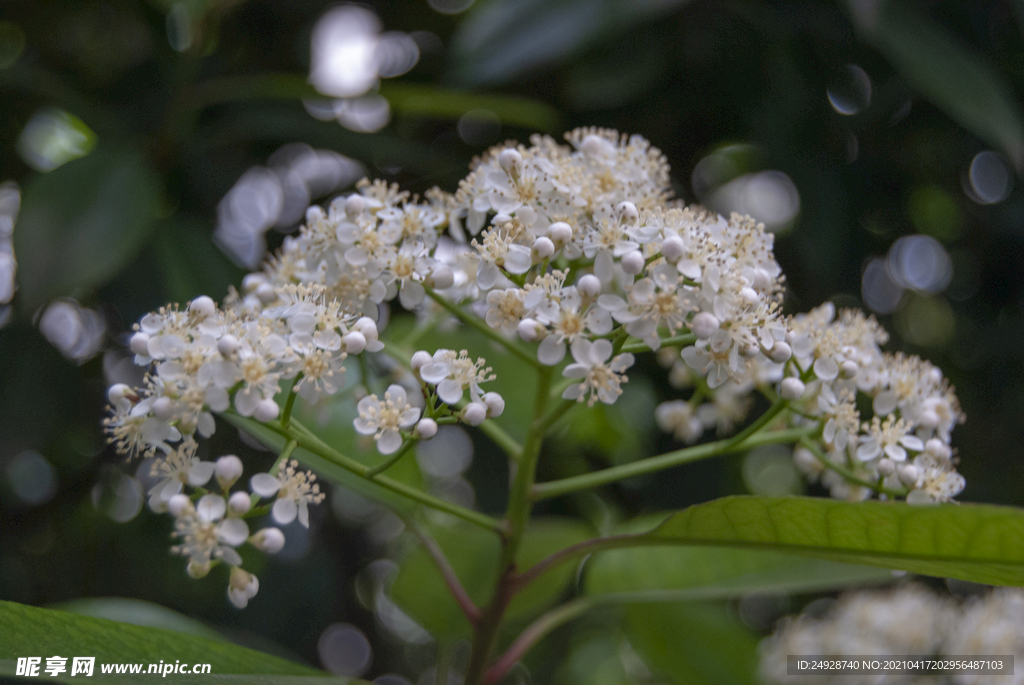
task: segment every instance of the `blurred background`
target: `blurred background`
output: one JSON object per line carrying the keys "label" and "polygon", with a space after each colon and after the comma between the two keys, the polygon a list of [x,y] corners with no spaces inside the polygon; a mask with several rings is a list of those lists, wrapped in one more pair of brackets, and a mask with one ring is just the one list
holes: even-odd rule
{"label": "blurred background", "polygon": [[[1024,109],[1024,4],[1014,1],[520,0],[414,0],[337,4],[314,0],[0,0],[0,598],[164,625],[177,619],[157,604],[198,620],[186,626],[322,667],[391,685],[434,682],[432,639],[391,603],[384,590],[409,542],[398,519],[350,493],[331,493],[308,530],[292,525],[282,554],[246,564],[261,577],[261,594],[242,612],[228,605],[221,580],[191,581],[168,551],[169,519],[142,512],[149,469],[120,461],[105,445],[101,430],[107,384],[139,377],[125,348],[126,332],[147,311],[205,293],[219,299],[300,223],[305,207],[351,188],[364,174],[421,193],[434,186],[453,191],[472,157],[491,145],[591,124],[643,135],[663,151],[672,167],[675,196],[716,209],[750,213],[776,233],[776,255],[788,277],[787,309],[799,313],[828,300],[874,312],[893,335],[888,349],[916,353],[938,364],[955,385],[969,421],[953,434],[968,485],[961,500],[1024,505],[1024,268]],[[822,494],[799,483],[785,451],[768,451],[686,468],[545,507],[600,523],[740,492]],[[661,452],[679,446],[654,428],[653,406],[678,395],[653,358],[631,373],[629,401],[578,416],[548,449],[567,456],[541,477]],[[634,633],[624,640],[617,621],[598,615],[512,676],[522,682],[579,683],[702,682]],[[485,440],[451,428],[412,465],[433,490],[486,511],[502,511],[506,465]],[[707,626],[719,621],[748,653],[779,616],[809,599],[773,595],[691,612]],[[223,424],[204,456],[240,453],[254,474],[274,457]],[[341,424],[336,440],[351,444],[351,430]],[[744,681],[734,673],[706,682]],[[335,416],[323,406],[310,419]]]}

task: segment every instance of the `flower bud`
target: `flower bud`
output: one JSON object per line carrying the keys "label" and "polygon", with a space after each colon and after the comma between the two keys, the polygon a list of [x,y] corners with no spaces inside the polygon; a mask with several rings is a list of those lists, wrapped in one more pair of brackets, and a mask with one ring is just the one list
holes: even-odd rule
{"label": "flower bud", "polygon": [[189,306],[189,311],[200,321],[215,315],[217,308],[213,300],[208,296],[203,295],[192,300]]}
{"label": "flower bud", "polygon": [[679,237],[675,236],[671,236],[662,241],[661,251],[662,255],[671,263],[675,263],[682,257],[685,252],[685,245]]}
{"label": "flower bud", "polygon": [[152,412],[155,417],[161,421],[169,421],[175,414],[175,404],[173,400],[165,395],[156,399],[152,406]]}
{"label": "flower bud", "polygon": [[240,342],[234,335],[226,334],[217,342],[217,348],[222,357],[226,358],[231,357],[236,353],[240,346]]}
{"label": "flower bud", "polygon": [[488,392],[483,395],[481,399],[487,408],[487,414],[488,418],[494,418],[498,417],[503,413],[505,406],[505,401],[499,393],[495,392]]}
{"label": "flower bud", "polygon": [[276,527],[269,527],[260,530],[249,538],[249,542],[255,547],[261,551],[271,554],[279,552],[283,547],[285,543],[285,537],[282,531]]}
{"label": "flower bud", "polygon": [[600,293],[602,288],[600,280],[598,277],[592,274],[586,274],[580,278],[577,284],[577,291],[583,296],[589,298],[596,298]]}
{"label": "flower bud", "polygon": [[224,455],[215,461],[215,476],[217,481],[221,488],[225,490],[229,488],[241,477],[244,468],[241,460],[235,455]]}
{"label": "flower bud", "polygon": [[773,361],[777,363],[784,363],[792,357],[792,349],[788,344],[782,341],[776,341],[768,352],[768,357]]}
{"label": "flower bud", "polygon": [[211,564],[208,562],[200,564],[194,561],[190,561],[187,566],[187,572],[190,577],[194,579],[200,579],[206,576],[209,572],[211,568]]}
{"label": "flower bud", "polygon": [[719,319],[709,312],[697,312],[688,324],[693,333],[698,339],[703,340],[709,339],[719,328],[720,324]]}
{"label": "flower bud", "polygon": [[500,153],[498,157],[498,162],[501,167],[513,177],[517,177],[522,168],[523,162],[521,154],[516,150],[512,148],[507,148]]}
{"label": "flower bud", "polygon": [[624,272],[630,275],[637,275],[643,271],[645,264],[645,260],[643,255],[639,250],[635,250],[628,253],[621,258],[621,265]]}
{"label": "flower bud", "polygon": [[277,418],[280,412],[280,408],[274,400],[270,398],[265,398],[258,403],[252,417],[263,424]]}
{"label": "flower bud", "polygon": [[918,468],[911,464],[907,464],[900,469],[899,474],[899,479],[905,486],[910,487],[916,486],[920,473]]}
{"label": "flower bud", "polygon": [[250,273],[243,277],[242,282],[242,286],[243,292],[248,293],[257,289],[258,287],[267,283],[267,277],[262,273]]}
{"label": "flower bud", "polygon": [[238,516],[243,515],[248,512],[251,507],[251,499],[249,494],[243,491],[239,491],[232,494],[228,500],[227,506],[231,514]]}
{"label": "flower bud", "polygon": [[187,495],[179,493],[172,496],[167,503],[167,511],[176,517],[180,516],[187,511],[193,508],[191,500]]}
{"label": "flower bud", "polygon": [[364,211],[366,204],[365,200],[360,194],[353,194],[346,199],[344,206],[345,213],[351,220],[357,217]]}
{"label": "flower bud", "polygon": [[488,409],[486,405],[481,402],[470,402],[464,409],[462,413],[462,420],[470,426],[479,426],[486,420]]}
{"label": "flower bud", "polygon": [[365,349],[367,341],[365,336],[358,331],[351,331],[342,337],[342,347],[347,354],[359,354]]}
{"label": "flower bud", "polygon": [[131,351],[140,356],[149,356],[149,352],[148,345],[150,340],[150,336],[143,332],[136,332],[131,338],[129,344]]}
{"label": "flower bud", "polygon": [[879,461],[876,467],[879,474],[886,478],[895,472],[895,464],[889,457],[882,457]]}
{"label": "flower bud", "polygon": [[504,225],[513,221],[513,217],[505,212],[501,212],[496,214],[491,223],[495,226],[500,227]]}
{"label": "flower bud", "polygon": [[414,428],[413,432],[416,437],[422,440],[428,440],[432,438],[436,435],[438,428],[436,421],[429,418],[424,418],[417,422]]}
{"label": "flower bud", "polygon": [[947,460],[951,458],[952,454],[950,447],[944,442],[937,438],[930,438],[925,444],[925,452],[941,460]]}
{"label": "flower bud", "polygon": [[753,288],[745,287],[740,290],[739,295],[742,300],[749,305],[753,305],[758,303],[760,299],[760,296]]}
{"label": "flower bud", "polygon": [[758,290],[763,291],[767,290],[771,285],[772,279],[766,271],[762,269],[758,269],[754,270],[752,286],[753,287]]}
{"label": "flower bud", "polygon": [[610,141],[595,134],[589,134],[581,142],[580,149],[585,155],[594,157],[603,155],[614,150],[614,145]]}
{"label": "flower bud", "polygon": [[238,608],[245,608],[249,600],[257,594],[259,586],[258,580],[256,576],[238,567],[232,567],[227,594],[231,602]]}
{"label": "flower bud", "polygon": [[787,400],[797,400],[802,397],[806,388],[804,383],[797,378],[793,377],[788,377],[781,382],[780,395]]}
{"label": "flower bud", "polygon": [[554,244],[550,238],[542,236],[536,239],[532,247],[531,253],[531,257],[534,262],[539,262],[549,258],[554,254],[555,250]]}
{"label": "flower bud", "polygon": [[270,283],[264,283],[256,288],[255,293],[256,297],[265,305],[268,305],[274,302],[278,297],[276,290]]}
{"label": "flower bud", "polygon": [[111,404],[116,405],[128,395],[132,393],[131,388],[127,385],[122,383],[118,383],[111,386],[108,391],[108,400]]}
{"label": "flower bud", "polygon": [[425,365],[432,362],[433,358],[429,352],[422,350],[413,353],[411,360],[411,366],[414,371],[418,371]]}
{"label": "flower bud", "polygon": [[633,202],[627,201],[623,201],[617,206],[616,211],[620,219],[620,222],[624,224],[636,224],[639,220],[639,214],[636,206]]}
{"label": "flower bud", "polygon": [[521,338],[527,342],[533,342],[543,338],[545,330],[543,326],[533,319],[529,318],[523,318],[518,325],[518,331]]}
{"label": "flower bud", "polygon": [[450,288],[454,285],[454,274],[449,266],[442,264],[438,264],[431,271],[429,279],[431,287],[436,290],[444,290]]}
{"label": "flower bud", "polygon": [[846,360],[840,366],[840,370],[844,378],[852,378],[856,376],[859,369],[857,363],[851,360]]}
{"label": "flower bud", "polygon": [[358,331],[364,335],[367,340],[376,340],[379,334],[376,322],[372,319],[364,316],[360,318],[353,324],[352,329]]}
{"label": "flower bud", "polygon": [[548,229],[548,235],[554,243],[564,245],[572,240],[573,232],[571,226],[565,222],[553,222]]}

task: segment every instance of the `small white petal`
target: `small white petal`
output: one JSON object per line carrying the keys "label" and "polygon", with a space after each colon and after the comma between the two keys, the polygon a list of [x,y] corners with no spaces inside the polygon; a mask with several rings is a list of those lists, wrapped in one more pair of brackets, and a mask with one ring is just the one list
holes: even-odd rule
{"label": "small white petal", "polygon": [[280,480],[266,473],[261,473],[253,476],[250,482],[251,490],[262,497],[270,497],[276,494],[280,489],[282,484]]}
{"label": "small white petal", "polygon": [[281,498],[277,500],[272,508],[272,516],[277,523],[284,525],[291,523],[297,517],[297,507],[296,502],[292,499]]}

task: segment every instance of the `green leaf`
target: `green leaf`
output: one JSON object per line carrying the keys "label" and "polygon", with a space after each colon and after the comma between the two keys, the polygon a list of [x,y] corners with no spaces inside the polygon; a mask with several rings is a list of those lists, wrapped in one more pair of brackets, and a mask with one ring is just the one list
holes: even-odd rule
{"label": "green leaf", "polygon": [[19,263],[18,276],[21,299],[28,314],[55,297],[85,294],[110,279],[132,261],[149,237],[161,205],[161,185],[159,177],[146,164],[141,155],[132,150],[104,148],[102,143],[92,154],[66,164],[51,172],[35,176],[26,185],[17,229],[14,233],[15,249]]}
{"label": "green leaf", "polygon": [[720,605],[688,602],[631,605],[627,610],[625,628],[630,641],[655,673],[668,677],[670,681],[679,685],[724,685],[754,683],[757,663],[757,639]]}
{"label": "green leaf", "polygon": [[911,9],[907,3],[888,0],[876,3],[864,3],[847,0],[850,11],[866,39],[882,53],[914,88],[953,119],[980,138],[1001,149],[1011,160],[1018,171],[1024,170],[1024,117],[1011,89],[998,72],[982,57],[937,23]]}
{"label": "green leaf", "polygon": [[84,598],[52,605],[47,608],[80,615],[111,620],[138,626],[160,628],[193,635],[216,641],[228,641],[225,637],[202,622],[157,604],[130,598],[112,597]]}
{"label": "green leaf", "polygon": [[[88,682],[107,683],[128,683],[143,682],[155,676],[145,673],[134,677],[127,675],[102,675],[102,664],[121,663],[143,664],[144,671],[150,664],[182,662],[190,664],[209,663],[213,674],[193,677],[174,676],[174,682],[279,683],[343,684],[362,682],[327,676],[321,671],[242,647],[163,629],[143,627],[7,602],[0,602],[0,623],[3,627],[3,638],[0,642],[0,675],[14,675],[16,658],[39,656],[44,658],[56,655],[67,657],[82,656],[96,657],[94,675]],[[80,678],[69,676],[70,669],[59,680],[74,683]],[[247,674],[243,677],[233,678],[226,674]]]}
{"label": "green leaf", "polygon": [[947,577],[994,585],[1024,585],[1024,509],[980,504],[918,506],[892,502],[848,502],[819,498],[734,496],[691,507],[674,514],[643,540],[653,544],[713,545],[770,551],[793,552],[830,560],[904,570],[925,575]]}
{"label": "green leaf", "polygon": [[866,583],[880,583],[893,580],[890,570],[775,552],[700,546],[681,547],[647,547],[604,552],[595,555],[587,565],[585,583],[586,594],[601,595],[610,593],[649,594],[652,598],[690,597],[707,599],[736,596],[754,592],[813,592]]}
{"label": "green leaf", "polygon": [[482,5],[461,24],[453,40],[453,71],[461,81],[475,85],[494,85],[508,82],[525,73],[563,60],[646,21],[650,21],[676,10],[689,0],[540,0],[526,0],[521,2],[493,2]]}
{"label": "green leaf", "polygon": [[[392,598],[405,611],[435,637],[468,637],[471,633],[471,626],[452,597],[437,567],[421,546],[413,551],[403,562],[391,589]],[[477,606],[482,606],[489,602],[500,570],[498,565],[501,554],[500,541],[492,534],[477,527],[461,524],[451,527],[434,529],[433,534],[466,591]],[[533,520],[524,534],[517,559],[517,567],[522,571],[554,552],[589,538],[592,532],[581,523],[567,519],[550,518]],[[525,620],[537,614],[559,597],[576,574],[571,566],[564,565],[544,575],[517,594],[508,607],[505,615],[512,620]]]}

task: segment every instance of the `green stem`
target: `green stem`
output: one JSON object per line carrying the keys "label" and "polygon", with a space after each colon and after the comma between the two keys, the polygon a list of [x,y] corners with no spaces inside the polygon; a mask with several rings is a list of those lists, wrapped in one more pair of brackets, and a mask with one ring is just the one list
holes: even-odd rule
{"label": "green stem", "polygon": [[494,647],[502,618],[509,603],[517,590],[515,560],[531,510],[532,502],[529,495],[534,483],[536,470],[546,429],[545,418],[554,369],[544,366],[537,366],[538,375],[534,412],[528,436],[523,446],[510,491],[509,502],[504,522],[507,527],[499,568],[500,572],[491,601],[482,616],[475,633],[465,681],[468,685],[479,685],[484,682],[487,664]]}
{"label": "green stem", "polygon": [[296,440],[292,439],[287,442],[275,463],[268,473],[272,476],[276,476],[287,462],[298,445]]}
{"label": "green stem", "polygon": [[465,312],[445,299],[430,288],[425,288],[427,295],[462,322],[495,341],[511,353],[535,368],[540,369],[544,367],[536,358],[520,349],[517,345],[507,339],[492,329],[480,319]]}
{"label": "green stem", "polygon": [[[660,342],[661,346],[672,346],[677,345],[685,347],[694,343],[698,339],[692,334],[683,334],[664,338]],[[647,344],[642,342],[627,343],[622,346],[620,352],[641,353],[651,351]]]}
{"label": "green stem", "polygon": [[687,448],[586,474],[533,485],[532,498],[536,501],[596,487],[632,477],[653,473],[679,465],[732,452],[742,451],[761,445],[794,442],[819,430],[818,426],[775,431],[760,435],[747,437],[743,442],[736,442],[732,439],[708,443]]}
{"label": "green stem", "polygon": [[385,471],[400,460],[409,450],[419,442],[417,438],[407,438],[394,455],[378,465],[369,469],[366,473],[366,478],[372,480],[379,474]]}
{"label": "green stem", "polygon": [[303,375],[299,372],[293,380],[290,387],[284,410],[283,410],[280,422],[282,427],[286,429],[288,428],[290,421],[297,394],[295,391],[295,386]]}
{"label": "green stem", "polygon": [[[383,475],[376,475],[371,479],[374,483],[426,506],[447,513],[491,531],[501,534],[505,529],[505,525],[489,516],[446,501]],[[285,438],[296,442],[297,446],[307,450],[365,479],[371,467],[350,458],[339,452],[325,443],[297,421],[292,421],[290,428],[286,430],[272,424],[260,424]]]}

